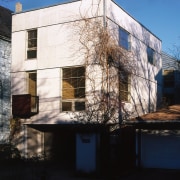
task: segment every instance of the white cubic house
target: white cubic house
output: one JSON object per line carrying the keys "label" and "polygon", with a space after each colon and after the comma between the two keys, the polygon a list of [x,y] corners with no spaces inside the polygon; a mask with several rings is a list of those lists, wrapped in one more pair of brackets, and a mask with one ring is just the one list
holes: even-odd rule
{"label": "white cubic house", "polygon": [[112,133],[118,130],[131,117],[139,116],[156,110],[161,94],[161,40],[152,33],[137,21],[118,5],[114,1],[108,0],[101,1],[99,0],[77,0],[79,1],[68,2],[32,10],[18,12],[13,15],[12,26],[12,60],[11,73],[12,109],[12,113],[14,120],[19,122],[20,126],[17,132],[14,133],[14,140],[21,152],[22,156],[29,157],[36,155],[45,155],[46,158],[54,159],[66,166],[74,166],[78,171],[93,172],[103,165],[107,163],[107,153],[112,151],[105,148],[114,143],[113,134],[109,141],[106,132]]}

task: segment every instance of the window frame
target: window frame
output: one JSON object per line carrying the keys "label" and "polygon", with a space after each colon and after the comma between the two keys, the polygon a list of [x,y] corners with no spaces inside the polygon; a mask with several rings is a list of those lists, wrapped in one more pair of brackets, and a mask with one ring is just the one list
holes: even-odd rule
{"label": "window frame", "polygon": [[[123,47],[121,48],[128,50],[126,51],[131,51],[131,36],[129,32],[124,29],[120,27],[119,28],[119,43],[118,41],[119,45],[119,46]],[[123,34],[127,36],[127,37],[122,36],[121,34]]]}
{"label": "window frame", "polygon": [[[37,95],[37,71],[28,71],[26,72],[27,84],[27,93],[31,95],[31,111],[35,111],[35,113],[38,107],[37,106],[38,101],[37,103],[37,97],[36,99]],[[30,81],[31,78],[30,77],[31,74],[35,74],[35,79],[34,83],[35,81],[34,85],[33,94],[32,91],[30,89],[30,83],[32,84]]]}
{"label": "window frame", "polygon": [[[37,57],[37,47],[38,43],[37,45],[38,41],[38,30],[36,29],[29,29],[31,30],[27,30],[27,43],[26,58],[27,60],[36,59]],[[32,33],[35,32],[35,36],[34,35],[31,36],[34,36],[34,37],[31,38],[30,35],[31,31]],[[32,51],[33,51],[34,51],[35,54],[32,55],[32,58],[31,55],[28,53]],[[35,46],[29,47],[30,46],[30,42],[32,41],[32,44],[35,44]]]}
{"label": "window frame", "polygon": [[175,70],[170,70],[166,69],[168,70],[163,70],[163,84],[164,88],[174,88],[175,86]]}
{"label": "window frame", "polygon": [[[62,99],[61,102],[61,112],[69,112],[67,111],[74,112],[82,111],[86,110],[85,98],[86,88],[86,82],[85,78],[86,70],[84,66],[74,66],[72,67],[64,67],[60,70],[62,70],[61,75],[62,76],[61,94]],[[70,76],[68,77],[64,77],[63,72],[64,69],[69,69],[71,72],[71,74],[73,70],[80,68],[83,68],[84,72],[82,76],[75,76],[77,77]],[[77,93],[74,91],[73,97],[69,98],[63,97],[64,96],[63,94],[64,90],[68,91],[68,90],[69,89],[69,91],[75,90],[77,91],[80,90],[82,91],[83,89],[83,96],[81,97],[76,97],[74,96],[79,96],[78,93]],[[72,87],[72,88],[65,88],[63,87],[64,83],[63,80],[73,81],[73,79],[78,80],[76,81],[78,85],[77,85],[75,89],[72,85],[74,82],[70,84]],[[71,105],[69,105],[70,109],[63,109],[63,107],[65,107],[65,102],[66,104],[71,103]],[[79,81],[82,77],[83,82],[81,83],[84,84],[84,87],[80,86],[78,86],[80,82]],[[76,106],[76,103],[82,103],[82,108],[78,109],[81,106]],[[64,102],[64,105],[63,104]]]}
{"label": "window frame", "polygon": [[[121,71],[119,73],[119,97],[120,101],[126,102],[130,102],[130,98],[131,84],[131,75],[125,72]],[[125,75],[127,79],[127,82],[123,83],[123,85],[127,86],[124,88],[128,90],[121,90],[121,82],[122,84],[121,80],[121,76],[124,75]],[[121,92],[126,93],[126,95],[124,99],[123,97],[122,99]]]}
{"label": "window frame", "polygon": [[155,66],[156,62],[155,61],[155,50],[148,46],[146,50],[147,55],[147,59],[148,63],[149,63]]}
{"label": "window frame", "polygon": [[[28,94],[30,94],[33,96],[37,96],[37,71],[28,71],[26,72],[27,80],[27,90]],[[29,89],[30,88],[29,84],[30,84],[29,80],[30,78],[30,74],[35,74],[36,75],[35,84],[35,93],[33,94],[31,94]]]}

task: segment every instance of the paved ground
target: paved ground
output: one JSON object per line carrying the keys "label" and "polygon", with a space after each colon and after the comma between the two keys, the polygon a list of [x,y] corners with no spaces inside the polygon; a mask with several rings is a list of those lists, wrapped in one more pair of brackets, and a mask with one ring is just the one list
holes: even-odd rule
{"label": "paved ground", "polygon": [[150,169],[136,170],[129,172],[120,172],[115,175],[96,177],[98,176],[81,176],[77,175],[74,171],[60,168],[61,167],[55,166],[33,165],[20,165],[16,164],[3,166],[1,162],[0,163],[0,180],[180,180],[180,170],[174,170],[154,169]]}
{"label": "paved ground", "polygon": [[141,170],[130,173],[125,175],[126,176],[121,176],[116,179],[129,180],[180,180],[180,170],[173,170],[157,169],[143,169],[145,170]]}

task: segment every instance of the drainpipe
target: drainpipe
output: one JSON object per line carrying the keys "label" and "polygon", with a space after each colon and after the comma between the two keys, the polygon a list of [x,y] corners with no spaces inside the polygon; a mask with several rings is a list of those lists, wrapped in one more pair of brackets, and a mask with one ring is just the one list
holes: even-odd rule
{"label": "drainpipe", "polygon": [[[1,79],[0,82],[0,127],[3,133],[3,84],[1,83],[3,83]],[[2,76],[1,75],[1,77],[2,77]]]}
{"label": "drainpipe", "polygon": [[107,0],[103,0],[103,24],[105,29],[107,26],[106,18],[107,14]]}

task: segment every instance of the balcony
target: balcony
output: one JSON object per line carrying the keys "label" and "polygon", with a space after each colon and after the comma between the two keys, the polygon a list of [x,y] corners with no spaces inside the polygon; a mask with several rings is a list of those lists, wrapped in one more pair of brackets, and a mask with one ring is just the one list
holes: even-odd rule
{"label": "balcony", "polygon": [[12,111],[13,117],[26,118],[28,118],[36,114],[38,114],[39,110],[39,97],[37,96],[33,96],[29,94],[23,94],[21,95],[12,95]]}

